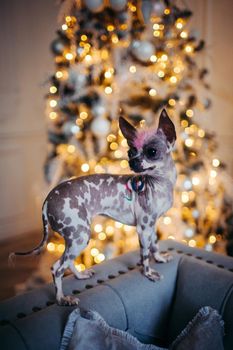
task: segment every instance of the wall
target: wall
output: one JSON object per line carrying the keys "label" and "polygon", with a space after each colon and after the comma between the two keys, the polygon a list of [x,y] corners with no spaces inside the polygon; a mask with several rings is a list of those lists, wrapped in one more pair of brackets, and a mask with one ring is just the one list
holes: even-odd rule
{"label": "wall", "polygon": [[52,58],[49,52],[49,46],[56,28],[56,19],[57,9],[53,0],[43,0],[37,1],[25,0],[1,1],[0,17],[1,29],[0,93],[1,104],[0,115],[0,167],[1,171],[0,180],[0,239],[14,236],[23,232],[32,231],[41,227],[39,206],[41,201],[40,194],[43,187],[43,164],[46,151],[46,133],[44,111],[44,101],[43,97],[46,91],[45,82],[53,68]]}
{"label": "wall", "polygon": [[217,154],[221,160],[227,164],[229,173],[233,176],[233,93],[232,89],[233,75],[232,63],[233,61],[233,47],[232,43],[233,25],[233,8],[231,0],[191,0],[187,2],[190,6],[194,13],[193,25],[200,30],[200,34],[206,40],[206,49],[203,58],[203,62],[208,68],[210,73],[209,78],[211,89],[209,94],[213,104],[209,112],[201,122],[205,128],[216,133],[219,146]]}
{"label": "wall", "polygon": [[[55,0],[42,0],[38,1],[26,0],[1,1],[0,18],[1,27],[0,96],[1,101],[0,120],[0,166],[1,170],[0,183],[0,240],[7,237],[14,237],[19,234],[41,228],[40,215],[40,206],[43,195],[43,164],[46,152],[46,130],[44,112],[45,103],[43,97],[46,92],[45,82],[53,68],[53,62],[49,50],[49,46],[54,36],[57,25],[56,20],[58,10]],[[201,122],[204,127],[216,132],[220,146],[218,152],[220,158],[227,162],[230,171],[233,175],[233,159],[232,155],[233,143],[233,130],[232,126],[233,114],[233,100],[232,89],[233,73],[231,65],[233,61],[233,47],[231,43],[233,28],[233,8],[231,0],[191,0],[187,1],[194,13],[193,26],[199,29],[201,36],[206,39],[207,47],[202,62],[209,67],[210,71],[211,96],[213,101],[213,107]]]}

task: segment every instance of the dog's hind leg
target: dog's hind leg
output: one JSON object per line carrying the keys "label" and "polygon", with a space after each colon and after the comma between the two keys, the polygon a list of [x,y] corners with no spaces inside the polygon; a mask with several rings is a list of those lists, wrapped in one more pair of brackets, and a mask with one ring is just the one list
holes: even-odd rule
{"label": "dog's hind leg", "polygon": [[51,269],[56,291],[56,299],[58,304],[61,305],[71,305],[78,304],[79,299],[68,296],[64,296],[63,292],[62,283],[62,279],[64,275],[65,270],[69,267],[68,248],[66,247],[64,252],[62,256],[54,263]]}

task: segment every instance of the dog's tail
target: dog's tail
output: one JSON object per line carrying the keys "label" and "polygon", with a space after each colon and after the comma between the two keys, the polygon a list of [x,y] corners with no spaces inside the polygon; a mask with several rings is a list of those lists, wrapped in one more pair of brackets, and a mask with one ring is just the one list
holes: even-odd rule
{"label": "dog's tail", "polygon": [[38,255],[42,250],[45,243],[47,242],[49,234],[49,224],[47,212],[47,207],[48,203],[49,202],[45,201],[42,208],[42,219],[43,223],[44,235],[39,245],[36,247],[28,251],[24,252],[13,252],[9,254],[8,261],[9,265],[13,265],[13,258],[16,256],[34,255]]}

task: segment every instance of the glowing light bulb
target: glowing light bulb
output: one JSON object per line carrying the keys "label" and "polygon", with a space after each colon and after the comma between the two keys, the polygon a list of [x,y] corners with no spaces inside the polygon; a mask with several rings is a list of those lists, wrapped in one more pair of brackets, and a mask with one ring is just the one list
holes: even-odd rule
{"label": "glowing light bulb", "polygon": [[112,142],[110,145],[110,149],[112,150],[116,150],[118,148],[118,144],[116,142]]}
{"label": "glowing light bulb", "polygon": [[129,67],[129,71],[132,73],[136,73],[136,66],[133,65]]}
{"label": "glowing light bulb", "polygon": [[212,164],[214,167],[218,167],[220,164],[220,163],[219,159],[216,159],[216,158],[212,160]]}
{"label": "glowing light bulb", "polygon": [[108,236],[112,236],[114,233],[114,227],[109,225],[109,226],[106,227],[106,232]]}
{"label": "glowing light bulb", "polygon": [[171,224],[171,218],[167,216],[165,216],[163,220],[164,224],[167,225]]}
{"label": "glowing light bulb", "polygon": [[161,78],[165,76],[165,75],[164,71],[160,70],[161,71],[158,71],[157,75]]}
{"label": "glowing light bulb", "polygon": [[67,60],[72,60],[74,56],[73,55],[72,53],[66,53],[65,57],[66,57]]}
{"label": "glowing light bulb", "polygon": [[168,60],[168,56],[165,54],[164,53],[161,57],[162,62],[163,61],[167,61]]}
{"label": "glowing light bulb", "polygon": [[191,138],[187,138],[185,141],[185,145],[188,147],[192,147],[194,143],[194,140]]}
{"label": "glowing light bulb", "polygon": [[183,31],[180,33],[180,37],[184,39],[185,39],[189,36],[188,35],[187,31]]}
{"label": "glowing light bulb", "polygon": [[195,176],[193,176],[192,179],[192,183],[195,187],[196,186],[200,184],[200,180],[199,177]]}
{"label": "glowing light bulb", "polygon": [[209,243],[213,244],[216,243],[217,240],[215,235],[210,235],[209,238]]}
{"label": "glowing light bulb", "polygon": [[152,96],[156,96],[157,95],[157,91],[156,90],[152,88],[152,89],[149,90],[149,95]]}
{"label": "glowing light bulb", "polygon": [[192,53],[193,51],[193,47],[192,46],[188,44],[188,45],[185,46],[185,49],[186,53]]}
{"label": "glowing light bulb", "polygon": [[184,203],[188,203],[189,201],[189,196],[188,192],[185,191],[181,193],[181,201]]}
{"label": "glowing light bulb", "polygon": [[82,163],[81,170],[84,172],[88,172],[90,168],[89,164],[85,163],[83,165]]}
{"label": "glowing light bulb", "polygon": [[92,61],[92,56],[88,54],[85,56],[85,61],[89,63]]}
{"label": "glowing light bulb", "polygon": [[193,118],[194,113],[192,109],[188,109],[187,111],[186,109],[186,115],[191,118],[192,116]]}
{"label": "glowing light bulb", "polygon": [[86,268],[84,264],[75,264],[75,268],[78,269],[76,270],[80,272],[85,270]]}
{"label": "glowing light bulb", "polygon": [[189,246],[192,247],[196,247],[196,243],[197,244],[195,240],[193,239],[191,239],[188,243]]}
{"label": "glowing light bulb", "polygon": [[128,161],[126,160],[122,160],[120,164],[121,168],[125,169],[126,168],[128,167]]}
{"label": "glowing light bulb", "polygon": [[169,99],[168,104],[171,106],[175,106],[176,104],[176,103],[175,99]]}
{"label": "glowing light bulb", "polygon": [[51,242],[50,241],[47,245],[47,250],[50,252],[54,252],[55,250],[55,244]]}
{"label": "glowing light bulb", "polygon": [[59,71],[57,71],[55,75],[57,79],[58,78],[59,79],[63,77],[63,72]]}
{"label": "glowing light bulb", "polygon": [[106,94],[111,94],[113,90],[112,89],[110,86],[105,87],[105,90],[104,90]]}
{"label": "glowing light bulb", "polygon": [[169,79],[172,84],[176,84],[177,82],[177,77],[175,76],[171,76],[170,79]]}
{"label": "glowing light bulb", "polygon": [[64,244],[60,244],[57,246],[57,250],[59,253],[63,253],[65,249],[65,245]]}
{"label": "glowing light bulb", "polygon": [[75,146],[73,145],[69,145],[67,148],[68,153],[72,154],[73,153],[75,152]]}
{"label": "glowing light bulb", "polygon": [[217,171],[215,170],[211,170],[210,173],[210,177],[215,178],[217,175]]}
{"label": "glowing light bulb", "polygon": [[106,71],[104,75],[106,79],[107,78],[111,78],[112,75],[110,71]]}
{"label": "glowing light bulb", "polygon": [[49,104],[51,105],[49,106],[53,108],[57,106],[57,101],[55,100],[51,100]]}
{"label": "glowing light bulb", "polygon": [[203,129],[199,129],[198,132],[198,136],[202,138],[206,137],[205,136],[205,131]]}
{"label": "glowing light bulb", "polygon": [[84,33],[82,36],[81,34],[81,39],[82,41],[86,41],[87,39],[87,37]]}
{"label": "glowing light bulb", "polygon": [[156,62],[157,60],[157,56],[156,55],[152,55],[150,58],[151,63],[152,62]]}
{"label": "glowing light bulb", "polygon": [[62,26],[62,30],[66,31],[68,28],[67,24],[63,24]]}
{"label": "glowing light bulb", "polygon": [[94,257],[98,255],[99,254],[99,250],[96,248],[92,248],[91,251],[91,255]]}
{"label": "glowing light bulb", "polygon": [[159,30],[156,30],[153,32],[153,36],[158,37],[160,36],[160,31]]}
{"label": "glowing light bulb", "polygon": [[105,260],[105,255],[101,253],[99,253],[94,259],[94,260],[97,264],[100,263]]}
{"label": "glowing light bulb", "polygon": [[105,232],[101,232],[98,234],[98,238],[101,240],[105,240],[107,236],[106,236]]}
{"label": "glowing light bulb", "polygon": [[169,15],[170,13],[170,9],[168,8],[167,7],[164,11],[165,16],[166,15]]}
{"label": "glowing light bulb", "polygon": [[94,226],[94,230],[98,233],[101,233],[99,232],[103,231],[103,226],[101,224],[97,224]]}
{"label": "glowing light bulb", "polygon": [[56,94],[57,90],[56,86],[51,86],[50,89],[50,93],[54,94],[55,92]]}
{"label": "glowing light bulb", "polygon": [[157,23],[155,23],[154,25],[153,23],[153,28],[154,30],[158,30],[160,27],[161,26]]}
{"label": "glowing light bulb", "polygon": [[88,115],[88,113],[84,111],[83,110],[80,114],[80,118],[84,120],[87,119]]}
{"label": "glowing light bulb", "polygon": [[177,67],[174,67],[173,71],[178,74],[179,74],[181,70],[180,67],[176,66]]}
{"label": "glowing light bulb", "polygon": [[51,112],[49,113],[49,117],[51,120],[55,120],[57,117],[57,113],[55,112]]}

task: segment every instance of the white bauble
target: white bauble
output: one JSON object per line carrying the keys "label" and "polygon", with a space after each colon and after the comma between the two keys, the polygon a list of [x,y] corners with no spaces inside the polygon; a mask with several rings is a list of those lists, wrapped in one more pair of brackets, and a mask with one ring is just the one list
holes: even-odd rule
{"label": "white bauble", "polygon": [[86,6],[91,12],[96,13],[97,13],[103,10],[104,6],[104,0],[85,0],[84,2]]}
{"label": "white bauble", "polygon": [[116,11],[120,11],[124,9],[126,7],[127,1],[128,0],[109,0],[109,3],[112,9]]}
{"label": "white bauble", "polygon": [[91,124],[91,130],[95,136],[105,136],[109,133],[110,129],[110,123],[106,118],[98,117],[94,119]]}
{"label": "white bauble", "polygon": [[134,56],[139,60],[143,62],[147,62],[149,61],[151,56],[153,55],[155,50],[154,46],[151,42],[147,41],[143,41],[135,40],[132,44],[131,50]]}
{"label": "white bauble", "polygon": [[100,104],[96,104],[92,109],[92,113],[93,113],[95,117],[104,117],[106,113],[106,107],[104,105]]}
{"label": "white bauble", "polygon": [[152,9],[152,13],[156,16],[162,16],[166,7],[162,1],[160,0],[159,0],[155,2]]}

